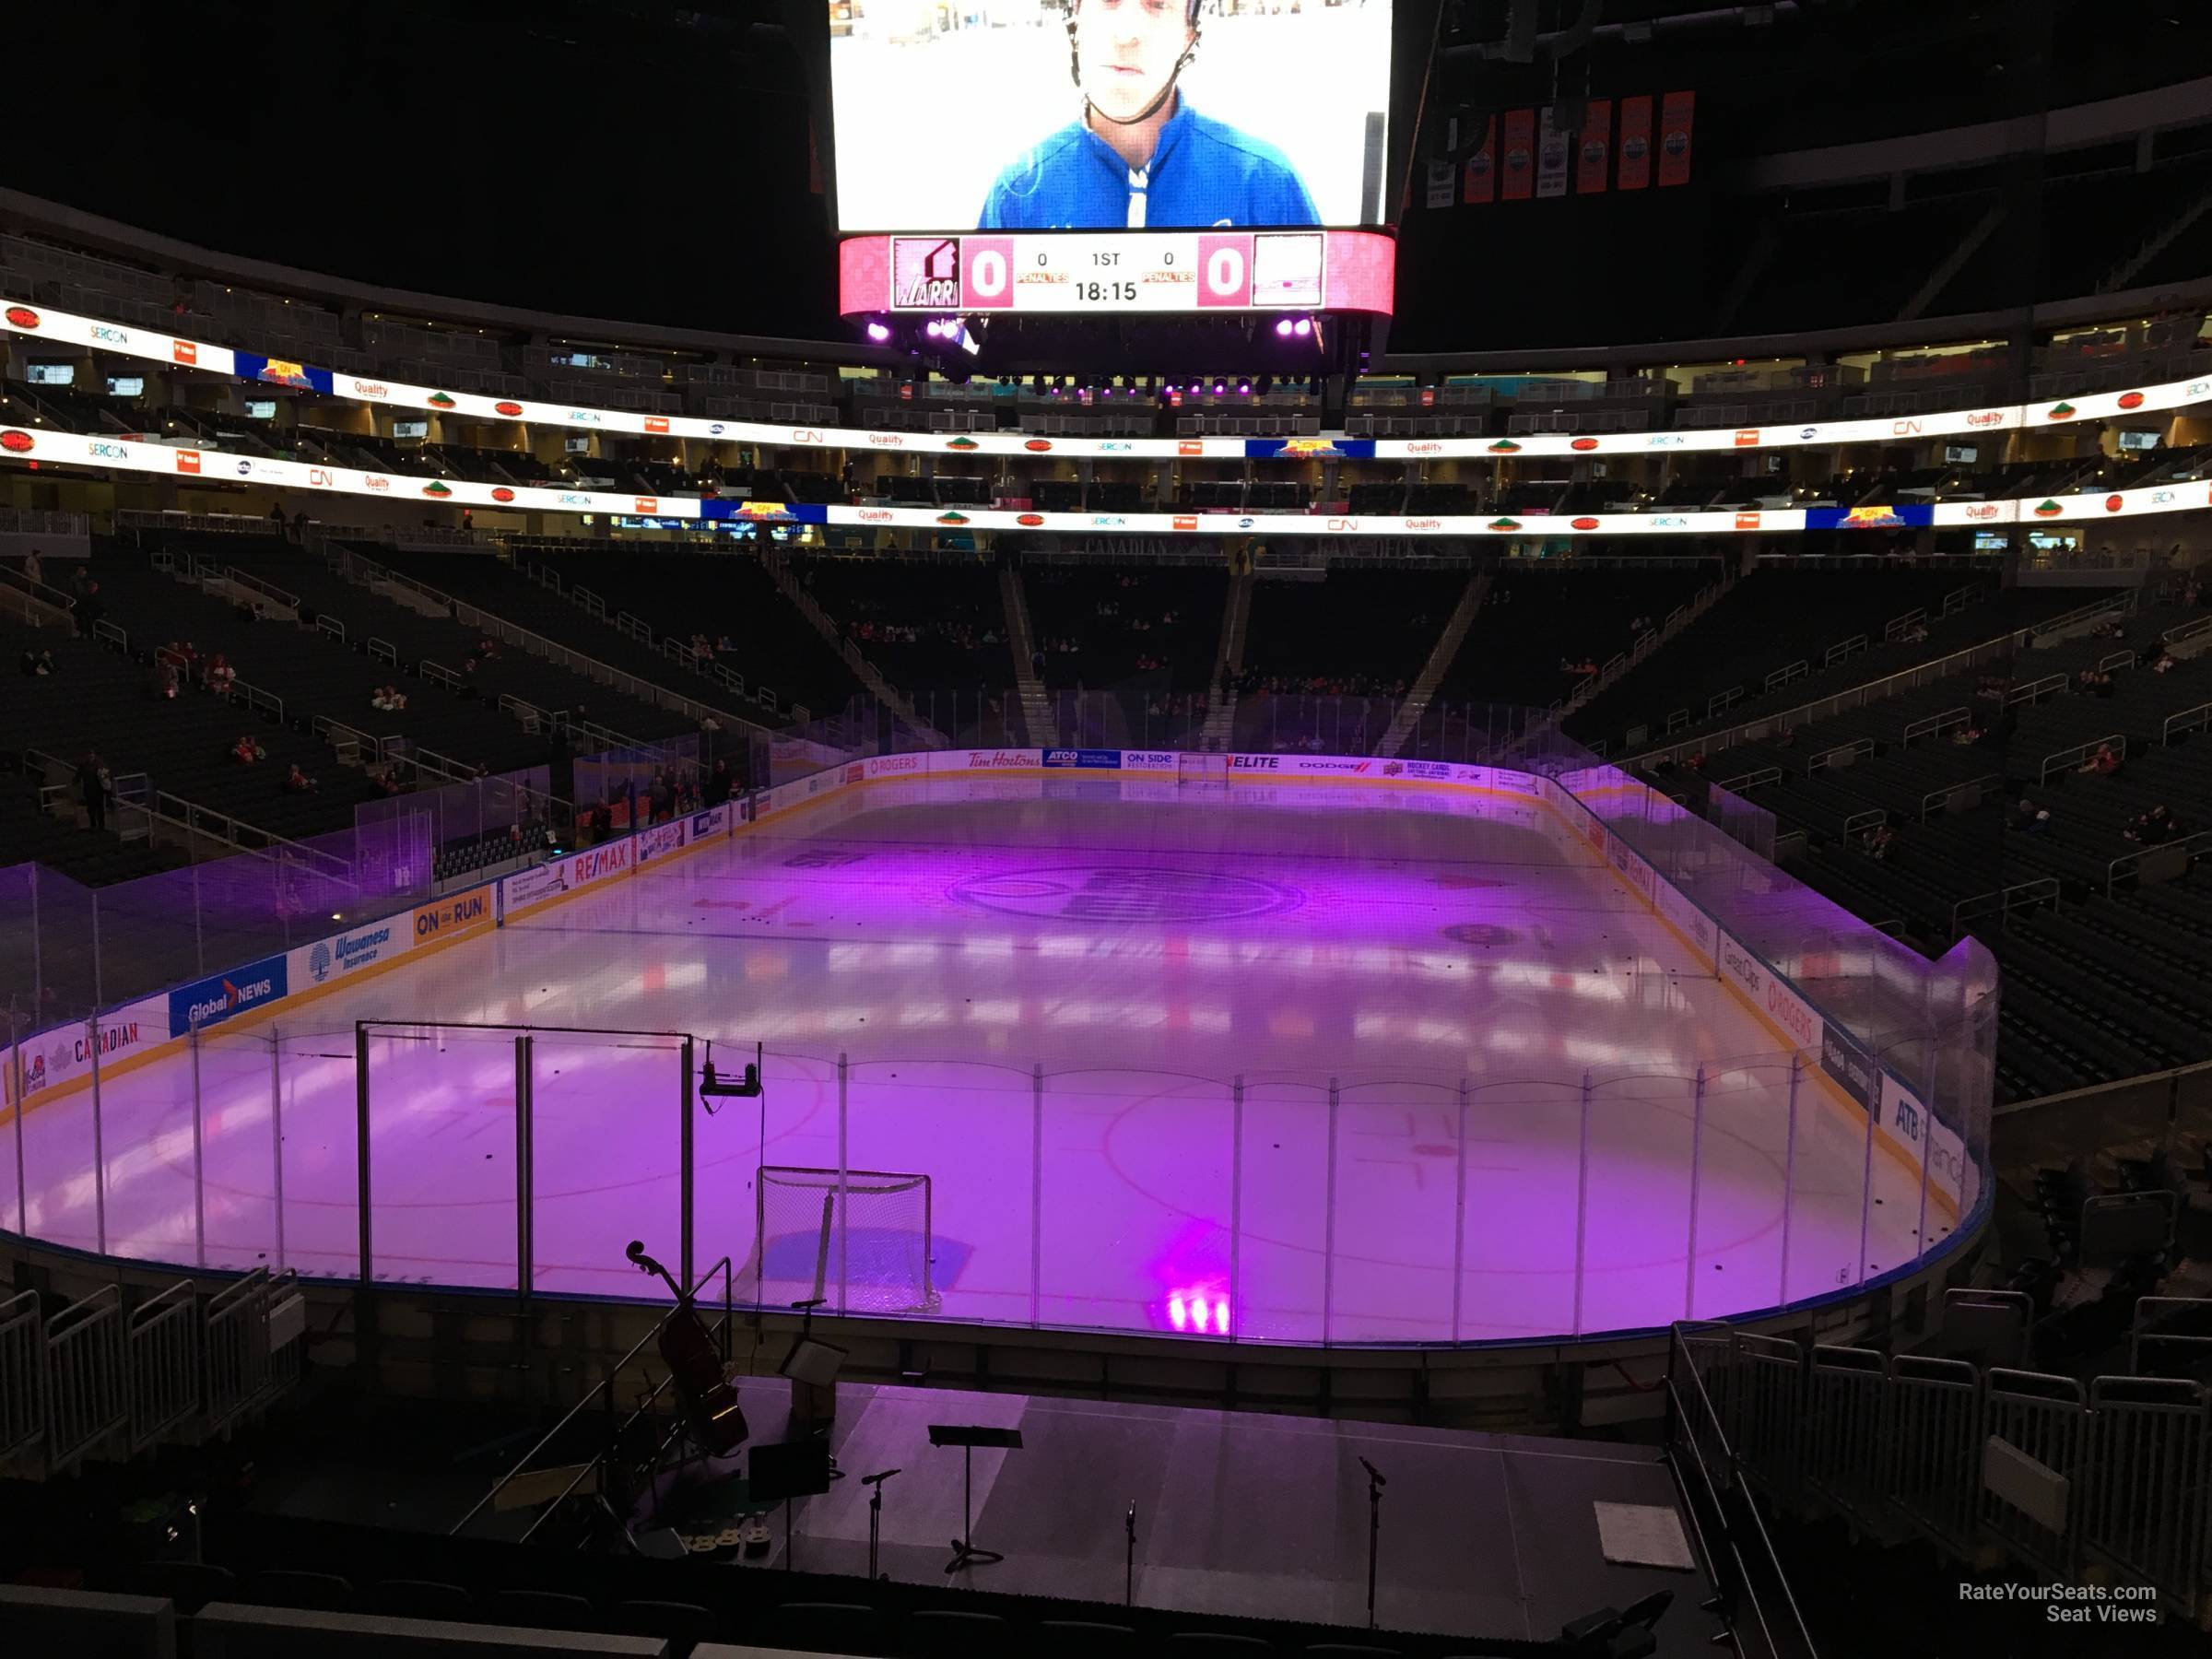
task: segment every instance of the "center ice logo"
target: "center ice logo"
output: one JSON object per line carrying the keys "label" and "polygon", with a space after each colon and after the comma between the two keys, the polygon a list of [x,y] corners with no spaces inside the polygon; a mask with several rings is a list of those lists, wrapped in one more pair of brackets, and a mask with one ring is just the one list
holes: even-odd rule
{"label": "center ice logo", "polygon": [[948,889],[948,896],[960,904],[999,912],[1051,920],[1167,924],[1225,920],[1288,911],[1301,906],[1306,896],[1300,889],[1241,875],[1124,866],[1073,866],[993,873],[960,881]]}

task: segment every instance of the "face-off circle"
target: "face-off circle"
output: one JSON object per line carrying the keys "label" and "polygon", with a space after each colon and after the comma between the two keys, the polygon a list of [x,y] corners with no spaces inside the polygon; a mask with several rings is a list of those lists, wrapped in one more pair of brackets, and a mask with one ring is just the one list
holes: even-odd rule
{"label": "face-off circle", "polygon": [[946,890],[952,900],[973,908],[1042,920],[1145,923],[1218,922],[1285,912],[1302,906],[1307,896],[1300,889],[1242,875],[1118,865],[1079,865],[990,873],[959,881]]}

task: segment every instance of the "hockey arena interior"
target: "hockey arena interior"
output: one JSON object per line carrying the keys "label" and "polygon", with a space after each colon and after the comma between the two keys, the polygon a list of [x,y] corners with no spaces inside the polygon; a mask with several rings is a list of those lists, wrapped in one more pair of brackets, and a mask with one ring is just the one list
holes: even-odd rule
{"label": "hockey arena interior", "polygon": [[347,0],[324,8],[43,18],[18,44],[19,125],[0,197],[0,1652],[196,1659],[331,1653],[1272,1659],[2188,1653],[2212,1624],[2212,20],[2172,0],[1944,8],[1878,0],[1020,0],[996,5]]}

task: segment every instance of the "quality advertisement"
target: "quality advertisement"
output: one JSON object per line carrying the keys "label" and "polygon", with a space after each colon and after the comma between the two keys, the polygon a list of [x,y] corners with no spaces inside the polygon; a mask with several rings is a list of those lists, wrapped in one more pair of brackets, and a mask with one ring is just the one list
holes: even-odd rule
{"label": "quality advertisement", "polygon": [[1203,454],[1226,458],[1307,460],[1331,452],[1387,459],[1689,452],[1860,444],[1964,435],[1989,435],[2186,407],[2212,399],[2212,379],[2202,377],[2020,406],[1972,406],[1920,415],[1779,426],[1745,430],[1726,428],[1594,434],[1534,433],[1509,438],[1323,439],[1042,439],[1018,432],[947,435],[806,427],[590,407],[393,382],[252,354],[144,327],[54,310],[28,299],[0,295],[0,330],[177,368],[312,388],[340,400],[491,421],[822,450],[911,449],[926,453],[1020,454],[1044,446],[1069,458],[1112,455],[1165,458],[1186,454],[1194,443]]}
{"label": "quality advertisement", "polygon": [[[728,499],[578,492],[402,472],[380,473],[208,449],[188,449],[145,438],[75,433],[0,424],[0,454],[45,466],[77,466],[391,500],[405,497],[447,506],[511,508],[548,513],[641,514],[666,520],[735,521],[747,517],[745,501]],[[1263,524],[1270,535],[1288,537],[1530,536],[1546,540],[1587,535],[1796,534],[1808,529],[1807,509],[1777,507],[1669,513],[1408,517],[1351,516],[1326,511],[1241,516],[1231,513],[1131,515],[1111,528],[1133,535],[1186,532],[1220,536],[1241,535]],[[1088,533],[1103,528],[1088,514],[979,507],[962,512],[801,503],[791,505],[777,522],[935,530],[952,524],[971,531],[1056,530]],[[1956,504],[1959,524],[1991,516],[1973,510],[1994,506],[1998,522],[2067,521],[2194,511],[2212,506],[2203,481],[1994,502]],[[1868,528],[1923,521],[1926,507],[1854,509],[1840,524]]]}

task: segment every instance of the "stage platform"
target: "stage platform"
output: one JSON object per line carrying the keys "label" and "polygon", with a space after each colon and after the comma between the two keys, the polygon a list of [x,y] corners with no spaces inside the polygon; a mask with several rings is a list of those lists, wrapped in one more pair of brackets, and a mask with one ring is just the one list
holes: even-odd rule
{"label": "stage platform", "polygon": [[[1139,1606],[1364,1627],[1369,1516],[1365,1457],[1384,1476],[1376,1623],[1382,1630],[1546,1640],[1583,1615],[1672,1589],[1676,1601],[1658,1625],[1659,1655],[1692,1659],[1721,1627],[1697,1606],[1713,1592],[1701,1560],[1694,1571],[1608,1563],[1602,1551],[1594,1503],[1656,1506],[1678,1516],[1694,1552],[1699,1545],[1663,1456],[1652,1448],[1247,1413],[865,1384],[841,1386],[830,1448],[844,1478],[792,1506],[792,1559],[801,1571],[865,1576],[868,1524],[866,1474],[900,1468],[885,1487],[880,1571],[893,1580],[1119,1604],[1124,1595],[1125,1512],[1137,1513],[1133,1601]],[[929,1445],[931,1423],[1018,1428],[1024,1449],[974,1453],[974,1542],[1006,1558],[947,1579],[945,1570],[962,1524],[962,1454]],[[779,1379],[746,1379],[741,1391],[755,1445],[786,1436],[791,1386]],[[736,1506],[732,1480],[722,1490],[696,1484],[670,1498],[664,1518],[725,1516]],[[701,1571],[777,1571],[785,1562],[782,1509],[771,1512],[771,1552],[750,1562],[727,1548],[700,1559]]]}

